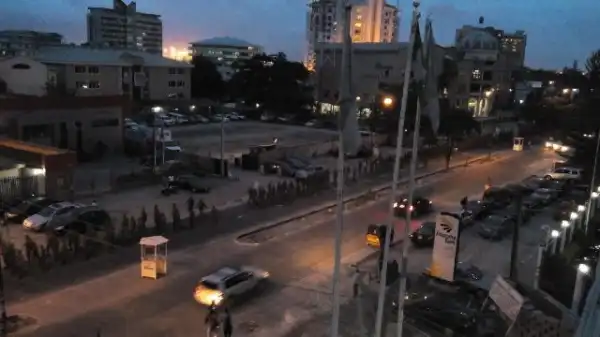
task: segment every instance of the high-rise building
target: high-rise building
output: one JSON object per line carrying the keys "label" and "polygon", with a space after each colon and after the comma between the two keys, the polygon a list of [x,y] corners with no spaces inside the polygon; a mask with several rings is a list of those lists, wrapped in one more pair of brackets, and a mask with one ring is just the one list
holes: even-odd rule
{"label": "high-rise building", "polygon": [[20,30],[4,30],[0,32],[0,56],[6,56],[25,55],[41,47],[52,46],[57,46],[63,44],[63,36],[57,33]]}
{"label": "high-rise building", "polygon": [[455,60],[458,66],[458,76],[453,86],[451,95],[454,99],[454,105],[461,108],[470,110],[475,117],[489,117],[496,107],[500,109],[511,106],[515,101],[515,84],[519,81],[520,75],[523,70],[527,38],[524,31],[517,31],[513,33],[508,33],[493,27],[478,27],[466,25],[456,31],[455,48]]}
{"label": "high-rise building", "polygon": [[229,80],[235,72],[234,63],[238,61],[248,60],[259,54],[265,53],[263,47],[243,40],[231,37],[217,37],[191,43],[189,48],[192,59],[195,56],[202,56],[210,60],[216,65],[219,72],[225,80]]}
{"label": "high-rise building", "polygon": [[163,35],[162,21],[159,15],[139,12],[137,10],[135,1],[128,4],[121,0],[113,0],[113,8],[88,7],[87,24],[88,42],[90,46],[97,47],[107,47],[123,49],[131,49],[160,54],[163,52],[162,43]]}
{"label": "high-rise building", "polygon": [[[385,0],[367,0],[364,5],[357,5],[352,7],[351,20],[350,24],[352,41],[356,43],[384,43],[397,42],[398,36],[399,13],[396,7],[385,3]],[[336,12],[336,0],[310,0],[309,5],[309,11],[307,17],[307,34],[308,48],[307,63],[310,65],[314,64],[316,55],[315,46],[319,43],[324,43],[339,42],[340,36],[337,30],[337,18],[344,15]]]}

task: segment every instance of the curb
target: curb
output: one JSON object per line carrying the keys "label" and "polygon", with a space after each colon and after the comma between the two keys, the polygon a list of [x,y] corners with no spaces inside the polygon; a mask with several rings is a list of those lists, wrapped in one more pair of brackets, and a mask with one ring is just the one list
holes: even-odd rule
{"label": "curb", "polygon": [[[236,235],[234,241],[238,244],[245,246],[257,246],[261,243],[248,242],[240,241],[245,237],[249,236],[290,223],[291,222],[298,220],[324,212],[329,212],[337,205],[336,201],[332,201],[323,205],[319,205],[306,210],[300,211],[290,216],[279,219],[271,222],[249,231],[246,231]],[[441,169],[416,176],[415,179],[422,179],[451,171],[460,168],[468,167],[469,165],[480,162],[485,163],[491,158],[486,154],[469,159],[462,163],[450,166],[448,169]],[[345,207],[348,203],[359,201],[359,199],[364,198],[370,194],[375,195],[373,199],[377,199],[376,195],[391,189],[391,183],[386,183],[364,191],[356,193],[345,198],[343,202]],[[399,184],[403,187],[408,183],[408,178],[400,180]],[[492,154],[491,161],[495,161],[497,154]]]}

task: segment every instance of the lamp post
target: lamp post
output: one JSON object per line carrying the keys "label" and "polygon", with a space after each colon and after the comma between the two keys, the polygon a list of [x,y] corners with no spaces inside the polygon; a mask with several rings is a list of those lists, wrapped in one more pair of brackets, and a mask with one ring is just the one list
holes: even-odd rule
{"label": "lamp post", "polygon": [[576,227],[580,229],[583,227],[584,223],[584,218],[585,214],[584,213],[586,209],[586,206],[582,205],[578,205],[577,208],[578,217],[577,218],[578,223]]}
{"label": "lamp post", "polygon": [[574,315],[579,316],[579,309],[581,301],[583,295],[585,276],[588,275],[591,269],[589,265],[583,264],[579,264],[577,269],[577,273],[575,285],[573,295],[572,301],[571,310]]}
{"label": "lamp post", "polygon": [[597,207],[597,200],[600,195],[598,192],[592,192],[591,195],[590,203],[588,209],[588,214],[586,222],[586,229],[588,225],[590,220],[595,216],[595,212]]}
{"label": "lamp post", "polygon": [[545,251],[547,246],[550,244],[550,240],[546,240],[546,242],[542,244],[539,245],[538,248],[536,259],[536,266],[535,270],[533,288],[537,290],[539,287],[539,279],[543,257]]}
{"label": "lamp post", "polygon": [[579,221],[578,222],[579,216],[580,215],[576,212],[571,212],[570,215],[570,225],[571,223],[569,234],[569,242],[571,242],[573,237],[574,232],[577,228]]}
{"label": "lamp post", "polygon": [[558,239],[561,234],[561,232],[557,230],[553,230],[550,232],[551,242],[551,250],[553,255],[556,254],[557,247],[557,243]]}
{"label": "lamp post", "polygon": [[570,222],[567,220],[563,220],[561,223],[561,228],[562,228],[560,241],[560,248],[559,253],[562,253],[564,250],[566,244],[567,238],[567,233],[568,229],[570,226]]}

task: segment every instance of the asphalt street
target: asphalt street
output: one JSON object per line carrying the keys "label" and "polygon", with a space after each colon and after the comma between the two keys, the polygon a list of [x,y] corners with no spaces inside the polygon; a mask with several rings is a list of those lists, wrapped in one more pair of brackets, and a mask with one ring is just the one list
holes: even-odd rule
{"label": "asphalt street", "polygon": [[[261,294],[233,308],[233,322],[237,332],[241,331],[247,336],[285,335],[286,329],[310,318],[313,313],[329,307],[329,273],[332,263],[333,222],[327,222],[287,236],[279,237],[257,246],[246,246],[235,244],[232,236],[219,237],[202,245],[177,252],[170,257],[169,275],[157,281],[139,279],[139,266],[128,267],[103,277],[8,306],[9,312],[28,315],[37,319],[39,324],[35,330],[24,331],[19,335],[54,337],[90,335],[100,328],[103,337],[143,336],[148,337],[187,337],[204,331],[203,323],[205,311],[191,299],[194,286],[201,277],[225,265],[254,265],[268,270],[272,275],[270,284]],[[458,202],[463,196],[480,194],[488,178],[498,185],[523,178],[550,168],[553,158],[541,152],[527,151],[500,161],[473,166],[450,173],[435,183],[430,192],[437,210],[454,210],[458,208]],[[346,215],[343,239],[344,263],[354,263],[353,259],[365,252],[364,234],[368,224],[384,221],[386,213],[386,202],[381,202],[365,208],[353,211]],[[425,251],[422,258],[415,256],[422,269],[428,264]],[[509,255],[503,246],[493,255]],[[401,233],[402,221],[396,221],[397,232]],[[478,255],[474,249],[472,259],[478,259]],[[420,222],[414,221],[411,228]]]}

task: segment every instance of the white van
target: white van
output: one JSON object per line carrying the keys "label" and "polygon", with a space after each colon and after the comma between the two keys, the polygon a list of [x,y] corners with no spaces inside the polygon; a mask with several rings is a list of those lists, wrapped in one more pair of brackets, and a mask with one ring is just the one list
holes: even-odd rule
{"label": "white van", "polygon": [[583,169],[570,167],[556,167],[544,177],[547,179],[563,180],[566,179],[579,179],[582,177]]}

